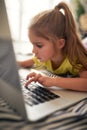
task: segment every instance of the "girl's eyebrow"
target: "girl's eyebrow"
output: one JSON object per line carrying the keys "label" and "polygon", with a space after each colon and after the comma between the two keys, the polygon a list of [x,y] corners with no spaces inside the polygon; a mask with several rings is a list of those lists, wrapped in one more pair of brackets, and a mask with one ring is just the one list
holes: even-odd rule
{"label": "girl's eyebrow", "polygon": [[32,42],[32,44],[43,44],[40,42]]}

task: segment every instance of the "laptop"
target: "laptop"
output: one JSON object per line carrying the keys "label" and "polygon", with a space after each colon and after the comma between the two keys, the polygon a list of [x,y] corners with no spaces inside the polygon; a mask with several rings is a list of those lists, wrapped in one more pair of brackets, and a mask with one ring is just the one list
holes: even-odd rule
{"label": "laptop", "polygon": [[[34,82],[30,84],[27,88],[27,90],[24,86],[24,85],[26,81],[22,75],[24,72],[25,76],[31,71],[26,69],[21,69],[19,70],[21,71],[17,70],[19,76],[19,73],[22,78],[23,79],[19,81],[21,84],[21,86],[17,87],[18,86],[13,86],[5,81],[6,80],[0,79],[0,97],[4,99],[9,105],[9,106],[19,114],[26,120],[31,122],[35,122],[40,120],[48,116],[54,112],[58,110],[61,110],[66,108],[74,104],[87,97],[87,93],[85,92],[79,92],[67,90],[61,89],[56,89],[56,87],[54,86],[48,89],[44,86],[38,83],[34,83]],[[4,0],[0,0],[0,7],[2,4],[4,12],[6,13],[6,10]],[[3,17],[6,17],[6,22],[8,23],[7,15],[5,14],[2,18],[3,20]],[[6,27],[6,32],[10,33],[9,32],[9,26]],[[16,65],[15,63],[15,68],[17,69]],[[34,98],[33,100],[32,98],[32,94]],[[14,59],[15,61],[13,62],[16,62],[16,60]],[[10,34],[9,36],[11,37]],[[31,70],[33,71],[35,70]],[[43,73],[42,71],[41,73]]]}

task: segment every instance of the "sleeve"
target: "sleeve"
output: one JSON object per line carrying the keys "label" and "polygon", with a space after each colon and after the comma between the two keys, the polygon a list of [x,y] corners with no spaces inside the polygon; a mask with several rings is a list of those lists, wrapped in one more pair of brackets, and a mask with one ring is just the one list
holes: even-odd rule
{"label": "sleeve", "polygon": [[34,67],[38,68],[38,67],[42,68],[44,65],[44,63],[42,61],[41,63],[39,59],[36,58],[38,57],[33,57],[34,65]]}

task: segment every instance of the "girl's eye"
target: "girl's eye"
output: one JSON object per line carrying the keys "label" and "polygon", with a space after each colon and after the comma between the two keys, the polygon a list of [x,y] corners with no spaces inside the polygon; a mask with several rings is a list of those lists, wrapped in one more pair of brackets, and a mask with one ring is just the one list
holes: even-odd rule
{"label": "girl's eye", "polygon": [[39,48],[42,48],[42,45],[41,44],[37,44],[35,45]]}

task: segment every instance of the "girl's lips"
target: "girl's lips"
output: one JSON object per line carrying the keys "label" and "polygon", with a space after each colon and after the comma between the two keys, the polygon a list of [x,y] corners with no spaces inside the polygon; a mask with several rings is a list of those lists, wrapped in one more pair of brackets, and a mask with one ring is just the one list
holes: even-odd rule
{"label": "girl's lips", "polygon": [[35,56],[36,58],[40,60],[40,59],[42,59],[37,56]]}
{"label": "girl's lips", "polygon": [[42,61],[42,58],[41,58],[37,56],[34,57],[37,57],[38,60]]}
{"label": "girl's lips", "polygon": [[38,58],[39,61],[42,61],[42,58]]}
{"label": "girl's lips", "polygon": [[37,58],[40,60],[41,60],[41,58]]}

